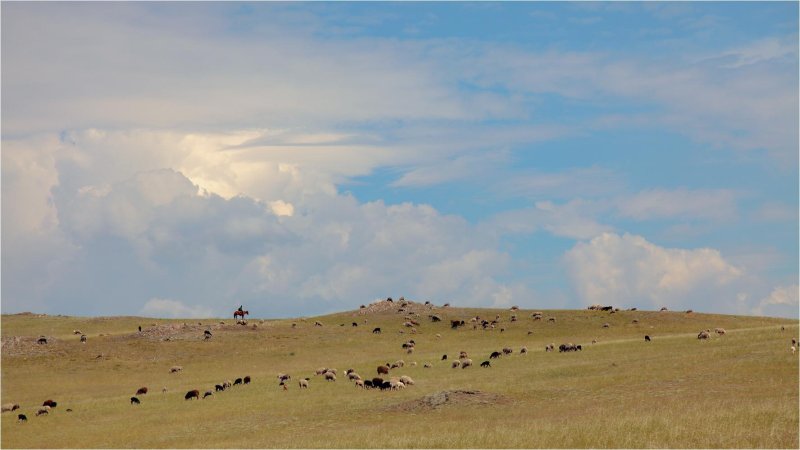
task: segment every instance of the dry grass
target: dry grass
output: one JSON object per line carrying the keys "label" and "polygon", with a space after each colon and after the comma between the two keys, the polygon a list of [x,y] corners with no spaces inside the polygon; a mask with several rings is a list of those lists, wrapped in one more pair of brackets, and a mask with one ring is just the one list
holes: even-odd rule
{"label": "dry grass", "polygon": [[[230,448],[272,447],[289,448],[709,448],[798,448],[798,357],[789,353],[789,341],[799,333],[797,321],[765,318],[641,311],[614,314],[586,311],[545,311],[545,316],[557,316],[556,324],[530,320],[530,311],[517,311],[520,321],[511,324],[508,311],[439,309],[446,322],[432,323],[422,315],[418,334],[409,335],[402,315],[391,311],[365,316],[350,312],[316,318],[265,322],[256,329],[233,328],[215,329],[213,339],[205,343],[197,329],[188,328],[170,341],[143,339],[135,328],[184,322],[134,318],[97,319],[64,317],[2,316],[2,337],[49,335],[57,339],[46,348],[13,355],[2,353],[2,402],[19,402],[30,419],[27,424],[16,424],[16,412],[2,414],[2,446],[18,448],[184,448],[207,447]],[[412,376],[417,385],[395,392],[362,391],[344,380],[343,371],[351,367],[366,378],[375,376],[375,366],[400,359],[419,363],[393,372]],[[449,390],[479,390],[502,402],[459,402],[435,408],[396,408],[437,392]],[[217,382],[250,374],[255,382],[199,401],[183,401],[183,394],[190,389],[210,390]],[[447,318],[468,318],[476,314],[489,318],[501,314],[506,332],[448,328]],[[455,358],[460,350],[468,351],[476,367],[452,370],[441,354]],[[544,353],[545,344],[582,343],[583,353]],[[32,417],[36,406],[49,397],[60,403],[50,417]],[[511,346],[515,354],[492,361],[492,368],[477,367],[492,351]],[[317,367],[337,367],[340,380],[331,384],[312,374]],[[724,327],[728,334],[703,343],[695,338],[700,329]],[[139,406],[130,406],[128,400],[141,385],[151,388]],[[278,388],[276,373],[287,372],[294,377],[287,392]],[[411,337],[417,342],[417,352],[408,356],[400,345]],[[88,334],[90,342],[81,345],[71,331],[77,328]],[[309,391],[298,390],[296,379],[312,377]],[[174,364],[184,365],[183,373],[170,375],[167,370]],[[527,356],[517,353],[524,344],[531,350]],[[653,335],[653,343],[643,343],[643,334]],[[370,333],[375,325],[383,329],[381,336]],[[313,327],[314,319],[324,322],[324,327]],[[220,320],[201,320],[204,327]]]}

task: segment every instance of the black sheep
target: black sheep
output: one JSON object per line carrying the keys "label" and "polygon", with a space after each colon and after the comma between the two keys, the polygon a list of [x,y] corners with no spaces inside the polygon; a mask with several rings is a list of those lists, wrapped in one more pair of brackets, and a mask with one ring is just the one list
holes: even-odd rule
{"label": "black sheep", "polygon": [[486,368],[491,367],[491,364],[488,360],[483,362],[479,365],[483,368]]}
{"label": "black sheep", "polygon": [[140,400],[136,397],[132,397],[130,398],[130,402],[133,406],[133,404],[140,404]]}
{"label": "black sheep", "polygon": [[193,398],[198,399],[200,399],[200,394],[198,390],[190,390],[192,391],[188,391],[185,396],[185,400],[189,400]]}
{"label": "black sheep", "polygon": [[495,351],[491,353],[490,358],[491,359],[495,359],[500,357],[502,353]]}

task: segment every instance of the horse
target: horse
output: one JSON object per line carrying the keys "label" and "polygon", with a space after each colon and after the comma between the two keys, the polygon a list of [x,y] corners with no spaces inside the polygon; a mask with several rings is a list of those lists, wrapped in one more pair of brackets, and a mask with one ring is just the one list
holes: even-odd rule
{"label": "horse", "polygon": [[242,319],[244,319],[244,316],[249,314],[249,311],[245,310],[241,311],[237,310],[235,311],[233,316],[235,320],[238,316],[241,316]]}

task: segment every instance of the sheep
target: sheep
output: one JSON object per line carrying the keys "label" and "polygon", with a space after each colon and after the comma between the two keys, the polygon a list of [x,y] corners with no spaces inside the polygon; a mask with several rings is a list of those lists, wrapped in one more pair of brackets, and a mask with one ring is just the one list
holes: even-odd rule
{"label": "sheep", "polygon": [[651,337],[649,335],[645,335],[644,338],[645,341],[647,342],[651,342]]}
{"label": "sheep", "polygon": [[359,379],[358,379],[356,380],[355,381],[355,387],[365,388],[365,384],[363,380]]}
{"label": "sheep", "polygon": [[220,384],[216,384],[215,387],[215,391],[220,392],[225,390],[225,388],[224,386]]}
{"label": "sheep", "polygon": [[394,379],[389,381],[390,386],[390,390],[395,390],[404,389],[406,385],[402,382]]}
{"label": "sheep", "polygon": [[17,403],[8,403],[2,405],[2,412],[13,411],[20,408],[20,405]]}
{"label": "sheep", "polygon": [[396,365],[398,367],[404,367],[405,363],[403,360],[398,360],[393,364]]}
{"label": "sheep", "polygon": [[794,345],[789,348],[791,348],[791,352],[793,356],[796,352],[796,348]]}
{"label": "sheep", "polygon": [[706,331],[702,331],[698,334],[697,339],[700,340],[706,340],[710,338],[710,334]]}
{"label": "sheep", "polygon": [[447,360],[447,354],[444,354],[441,358],[441,360]]}
{"label": "sheep", "polygon": [[493,352],[492,352],[489,358],[492,359],[496,359],[500,357],[502,355],[501,352],[495,351]]}
{"label": "sheep", "polygon": [[183,368],[182,366],[172,366],[170,369],[170,373],[175,373],[180,372],[184,369]]}
{"label": "sheep", "polygon": [[353,327],[358,327],[358,323],[356,322],[352,322],[351,325]]}
{"label": "sheep", "polygon": [[148,393],[148,388],[146,387],[142,387],[137,390],[135,395],[143,395]]}
{"label": "sheep", "polygon": [[50,399],[49,399],[44,402],[43,402],[42,406],[46,406],[49,407],[54,408],[57,406],[57,402],[54,401]]}
{"label": "sheep", "polygon": [[223,383],[223,387],[227,389],[228,388],[232,387],[232,382],[231,380],[227,380]]}
{"label": "sheep", "polygon": [[460,367],[461,363],[461,362],[457,360],[452,362],[451,367],[455,369],[456,368]]}
{"label": "sheep", "polygon": [[432,365],[429,363],[424,363],[423,368],[432,368]]}
{"label": "sheep", "polygon": [[609,323],[605,323],[601,326],[604,328],[608,328],[610,327]]}
{"label": "sheep", "polygon": [[510,348],[508,347],[506,347],[502,349],[503,353],[504,354],[508,355],[513,353],[513,350]]}
{"label": "sheep", "polygon": [[639,322],[639,320],[637,319],[633,319],[632,322],[634,324],[638,324]]}
{"label": "sheep", "polygon": [[550,344],[546,346],[545,349],[546,352],[550,352],[554,350],[554,344]]}
{"label": "sheep", "polygon": [[165,394],[167,392],[167,388],[166,386],[162,388],[162,394]]}
{"label": "sheep", "polygon": [[305,379],[300,379],[298,382],[299,388],[303,389],[307,389],[309,387],[309,383],[310,379],[308,378],[303,378]]}
{"label": "sheep", "polygon": [[352,381],[353,380],[360,380],[362,379],[360,375],[355,372],[351,372],[347,374],[348,379]]}
{"label": "sheep", "polygon": [[234,387],[236,385],[241,385],[243,381],[242,378],[236,378],[233,383]]}
{"label": "sheep", "polygon": [[473,361],[472,360],[467,358],[468,359],[465,359],[461,360],[461,368],[464,369],[472,365]]}
{"label": "sheep", "polygon": [[548,317],[548,322],[556,323],[554,322],[556,322],[556,318],[554,317],[550,317],[549,319]]}
{"label": "sheep", "polygon": [[667,307],[663,307],[659,310],[662,311],[668,311],[668,308]]}
{"label": "sheep", "polygon": [[492,366],[491,365],[490,361],[486,360],[480,364],[480,367],[484,368],[488,368]]}
{"label": "sheep", "polygon": [[38,409],[35,415],[38,417],[38,416],[45,415],[49,414],[50,408],[45,406]]}
{"label": "sheep", "polygon": [[399,381],[403,383],[405,386],[414,385],[415,383],[412,378],[406,375],[401,375],[403,376],[399,377]]}
{"label": "sheep", "polygon": [[715,332],[719,335],[721,336],[726,334],[726,331],[722,328],[715,328]]}
{"label": "sheep", "polygon": [[211,391],[206,391],[203,396],[202,398],[205,399],[205,398],[213,395],[213,392]]}
{"label": "sheep", "polygon": [[410,366],[413,367],[417,366],[417,362],[416,361],[412,361],[411,363],[410,361]]}
{"label": "sheep", "polygon": [[381,328],[379,327],[377,327],[372,330],[373,335],[374,334],[381,334]]}
{"label": "sheep", "polygon": [[43,336],[37,339],[37,344],[47,344],[48,342],[46,337]]}
{"label": "sheep", "polygon": [[469,358],[468,357],[468,355],[466,351],[461,351],[459,355],[459,359]]}
{"label": "sheep", "polygon": [[324,375],[326,381],[336,381],[336,376],[335,374],[330,372],[326,372]]}
{"label": "sheep", "polygon": [[135,396],[130,398],[130,402],[132,405],[135,404],[140,404],[140,400],[136,397]]}
{"label": "sheep", "polygon": [[315,321],[314,326],[322,327],[324,325],[319,321]]}
{"label": "sheep", "polygon": [[383,374],[388,374],[390,370],[388,365],[377,366],[377,373],[378,375]]}
{"label": "sheep", "polygon": [[338,375],[338,373],[337,369],[333,368],[330,368],[326,370],[326,373],[331,373],[335,375]]}
{"label": "sheep", "polygon": [[87,336],[85,335],[81,335],[80,340],[80,342],[85,344],[87,341]]}
{"label": "sheep", "polygon": [[185,395],[185,400],[189,400],[193,398],[198,399],[200,399],[200,394],[199,390],[189,390]]}
{"label": "sheep", "polygon": [[23,422],[27,422],[27,416],[24,414],[18,414],[18,422],[23,423]]}
{"label": "sheep", "polygon": [[528,352],[528,351],[527,347],[523,346],[520,350],[520,354],[527,354]]}

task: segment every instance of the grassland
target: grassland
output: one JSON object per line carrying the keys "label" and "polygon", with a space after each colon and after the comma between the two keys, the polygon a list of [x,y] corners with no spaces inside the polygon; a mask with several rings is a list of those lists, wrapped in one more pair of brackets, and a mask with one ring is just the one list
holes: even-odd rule
{"label": "grassland", "polygon": [[[798,356],[789,352],[790,340],[798,335],[797,320],[675,312],[623,311],[609,316],[608,312],[545,310],[557,322],[533,321],[528,310],[516,312],[521,320],[511,323],[509,310],[438,308],[445,321],[433,324],[423,312],[416,335],[402,325],[405,315],[392,310],[364,315],[354,311],[303,320],[252,321],[258,328],[229,325],[213,329],[214,338],[204,342],[201,329],[218,324],[220,319],[167,321],[131,317],[99,318],[23,315],[2,315],[2,337],[5,342],[16,336],[31,340],[42,334],[52,338],[48,346],[4,347],[2,358],[2,403],[19,402],[30,421],[25,424],[16,423],[16,412],[2,414],[2,448],[260,448],[761,448],[798,448]],[[378,364],[403,359],[408,365],[392,374],[412,376],[417,384],[399,392],[360,391],[340,375],[351,367],[364,377],[373,377]],[[487,403],[453,403],[437,408],[416,408],[417,401],[430,393],[459,389],[476,390],[496,395]],[[201,401],[185,401],[182,394],[191,389],[208,390],[221,381],[246,375],[254,378],[252,385],[237,387]],[[515,354],[492,361],[492,368],[451,369],[441,354],[454,358],[464,349],[477,364],[507,345]],[[494,318],[497,313],[503,317],[497,330],[450,329],[447,319]],[[564,354],[544,352],[545,344],[582,343],[584,351]],[[318,366],[339,368],[339,381],[327,383],[313,373]],[[50,397],[60,404],[48,417],[34,417],[36,406]],[[726,328],[727,334],[702,343],[695,338],[701,329]],[[173,324],[177,327],[169,341],[146,334],[151,330]],[[129,405],[129,399],[140,385],[151,388],[139,406]],[[279,389],[276,376],[281,371],[294,376],[288,390]],[[418,343],[410,356],[400,346],[411,337]],[[296,379],[312,377],[308,391],[298,389]],[[73,329],[87,333],[88,342],[81,345]],[[183,365],[183,373],[168,374],[170,365]],[[523,345],[531,349],[528,355],[518,354]],[[372,334],[372,327],[382,327],[383,334]],[[642,341],[645,333],[654,337],[651,343]]]}

